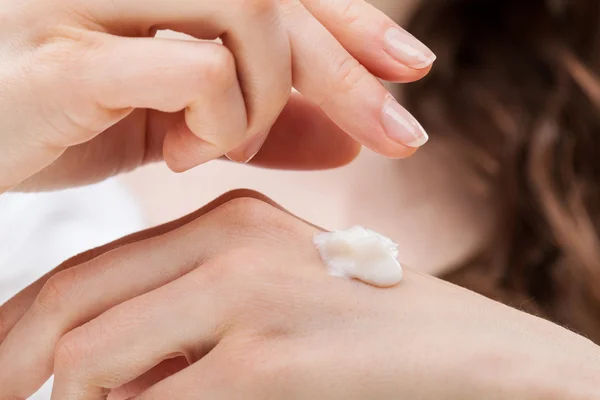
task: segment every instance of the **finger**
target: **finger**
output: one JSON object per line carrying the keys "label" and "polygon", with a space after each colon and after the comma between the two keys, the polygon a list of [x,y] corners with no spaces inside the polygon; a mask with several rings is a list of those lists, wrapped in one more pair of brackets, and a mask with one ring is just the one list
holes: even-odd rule
{"label": "finger", "polygon": [[[150,1],[140,0],[119,0],[107,3],[103,0],[86,1],[86,10],[91,19],[110,29],[122,32],[124,25],[149,34],[157,29],[169,28],[204,39],[221,38],[225,46],[229,48],[234,55],[239,74],[239,78],[246,103],[248,119],[248,135],[252,137],[265,132],[274,122],[287,100],[291,87],[291,56],[288,38],[279,14],[279,5],[277,0],[254,0],[236,1],[230,5],[224,6],[222,2],[217,0],[201,1],[179,0],[168,2],[157,0]],[[217,137],[221,147],[228,151],[242,143],[238,140],[229,140],[225,137]]]}
{"label": "finger", "polygon": [[85,263],[113,250],[139,241],[166,234],[199,218],[209,212],[232,200],[240,198],[250,198],[259,200],[271,205],[278,206],[273,201],[256,191],[241,189],[226,193],[193,213],[187,215],[176,220],[154,227],[134,233],[102,246],[85,252],[73,257],[42,277],[12,298],[0,307],[0,345],[20,319],[31,307],[42,288],[50,278],[60,272]]}
{"label": "finger", "polygon": [[178,219],[155,227],[131,234],[108,244],[85,252],[73,257],[42,277],[12,298],[0,307],[0,345],[21,318],[31,307],[40,292],[49,279],[58,273],[88,262],[113,250],[130,244],[154,237],[164,235],[193,221],[221,206],[236,199],[249,199],[261,201],[296,218],[306,224],[321,230],[325,230],[296,216],[266,196],[256,191],[245,189],[238,189],[226,193],[194,212]]}
{"label": "finger", "polygon": [[243,95],[238,83],[235,61],[227,48],[216,43],[150,38],[120,38],[99,33],[103,46],[84,61],[90,64],[82,68],[86,73],[85,89],[96,99],[104,110],[114,111],[135,108],[146,108],[167,112],[174,112],[185,109],[185,120],[164,138],[165,161],[173,170],[186,170],[202,162],[221,156],[231,146],[245,138],[247,127],[247,118]]}
{"label": "finger", "polygon": [[177,373],[190,365],[184,356],[180,356],[164,361],[138,378],[118,388],[111,391],[107,399],[108,400],[124,400],[134,396],[138,395],[157,383]]}
{"label": "finger", "polygon": [[[189,130],[185,124],[185,113],[165,113],[140,109],[135,111],[125,119],[90,141],[67,149],[59,159],[21,184],[17,189],[24,191],[54,190],[77,185],[91,184],[121,173],[128,172],[146,164],[163,160],[163,145],[165,136],[171,132],[181,130]],[[294,93],[268,135],[265,143],[259,153],[249,161],[253,165],[268,168],[299,170],[316,170],[334,168],[348,164],[359,154],[361,146],[331,121],[323,111],[298,93]],[[173,149],[176,153],[171,156],[177,158],[177,149]]]}
{"label": "finger", "polygon": [[91,321],[65,335],[56,346],[54,364],[54,381],[52,400],[103,400],[109,391],[132,381],[173,355],[184,355],[191,363],[207,354],[221,339],[227,328],[228,320],[232,313],[231,303],[237,300],[238,293],[229,293],[225,296],[217,278],[223,265],[210,260],[191,273],[162,287],[118,305]]}
{"label": "finger", "polygon": [[[228,369],[228,356],[226,352],[226,346],[219,344],[202,359],[177,373],[162,380],[136,396],[127,400],[160,400],[170,398],[171,393],[177,393],[177,400],[194,400],[199,399],[226,400],[240,398],[240,394],[244,393],[245,399],[268,398],[269,396],[264,393],[248,393],[245,389],[240,387],[229,379],[233,375],[226,373]],[[239,381],[244,381],[243,377],[239,376]]]}
{"label": "finger", "polygon": [[273,127],[266,141],[260,150],[251,160],[251,164],[263,167],[283,169],[310,170],[334,168],[348,164],[358,156],[361,146],[334,123],[329,118],[320,108],[296,92],[292,97]]}
{"label": "finger", "polygon": [[304,5],[335,37],[350,53],[370,71],[382,79],[397,82],[411,82],[421,78],[427,74],[436,58],[433,52],[424,44],[399,26],[382,12],[364,0],[301,0]]}
{"label": "finger", "polygon": [[[177,230],[189,230],[194,224],[184,225],[166,234],[167,238],[153,237],[103,253],[87,262],[53,275],[44,283],[31,306],[8,334],[0,347],[0,385],[6,393],[10,393],[20,398],[26,398],[36,391],[52,373],[52,363],[54,348],[60,337],[73,328],[93,318],[113,306],[171,281],[193,269],[203,258],[225,246],[228,240],[215,230],[223,232],[213,219],[212,225],[206,218],[210,213],[199,217],[196,222],[205,227],[197,229],[196,233],[205,232],[209,238],[200,246],[195,242],[190,242],[190,235]],[[171,253],[174,245],[178,246],[177,253],[182,256],[175,262]],[[172,241],[171,246],[164,246],[165,241]],[[17,305],[23,301],[22,296]]]}
{"label": "finger", "polygon": [[[207,260],[195,270],[168,284],[115,306],[98,317],[75,329],[62,337],[55,351],[53,400],[99,400],[105,398],[107,392],[135,379],[167,358],[177,354],[185,355],[189,362],[194,362],[208,353],[226,335],[234,337],[238,328],[238,323],[246,319],[242,307],[271,284],[265,283],[263,275],[256,273],[258,265],[262,268],[272,267],[277,271],[290,267],[283,261],[291,256],[287,248],[279,250],[273,241],[256,241],[250,254],[234,244],[228,252]],[[324,279],[329,280],[317,263],[304,262],[302,256],[294,255],[294,264],[312,266],[303,271],[305,277],[318,271]],[[249,254],[256,255],[255,249],[265,250],[265,255],[258,260]],[[180,244],[165,242],[163,246],[179,248]],[[247,290],[258,286],[257,292]],[[318,255],[309,252],[314,258]],[[299,246],[304,249],[302,241]]]}
{"label": "finger", "polygon": [[[205,259],[235,244],[233,232],[238,232],[241,227],[252,229],[270,207],[260,206],[263,202],[241,200],[237,203],[231,201],[220,207],[220,212],[228,214],[225,219],[213,213],[203,215],[189,224],[176,228],[178,223],[185,223],[190,216],[160,229],[175,229],[167,233],[112,250],[102,249],[107,251],[89,261],[45,278],[46,282],[40,290],[39,283],[18,295],[13,304],[21,305],[30,300],[32,292],[39,291],[33,303],[8,334],[0,347],[0,386],[6,392],[18,398],[27,398],[45,382],[52,372],[53,351],[59,339],[67,332],[116,305],[174,280],[197,267]],[[276,234],[285,235],[285,230]],[[177,254],[178,258],[174,259],[173,254]],[[9,319],[12,312],[8,310]]]}
{"label": "finger", "polygon": [[328,31],[303,7],[293,6],[294,2],[285,2],[283,16],[288,28],[293,57],[293,68],[294,86],[305,96],[319,106],[336,124],[360,143],[386,156],[400,158],[411,154],[427,141],[427,134],[417,121],[402,107],[393,98],[372,74],[346,51]]}
{"label": "finger", "polygon": [[[294,93],[288,103],[258,149],[251,149],[249,153],[240,157],[254,165],[270,168],[302,170],[312,170],[333,168],[345,165],[353,160],[359,154],[361,146],[330,120],[328,116],[317,106],[298,93]],[[185,124],[181,124],[181,115],[153,113],[148,119],[150,130],[147,143],[154,144],[146,150],[149,161],[161,158],[161,137],[171,134],[175,131],[186,130]]]}

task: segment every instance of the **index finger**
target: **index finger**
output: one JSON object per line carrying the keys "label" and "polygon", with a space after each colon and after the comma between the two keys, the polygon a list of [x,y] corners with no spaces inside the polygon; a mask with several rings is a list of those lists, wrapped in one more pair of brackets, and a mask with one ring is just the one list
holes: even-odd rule
{"label": "index finger", "polygon": [[303,7],[294,6],[295,1],[284,4],[283,18],[288,27],[293,59],[293,82],[295,87],[310,100],[316,104],[343,130],[360,143],[385,156],[396,158],[402,158],[412,154],[428,140],[428,135],[415,118],[397,102],[376,77],[347,51],[326,28],[317,21],[308,10]]}
{"label": "index finger", "polygon": [[423,43],[401,27],[381,11],[364,0],[301,0],[307,9],[324,25],[347,50],[371,72],[378,77],[388,81],[405,83],[420,79],[427,74],[436,58],[435,54]]}

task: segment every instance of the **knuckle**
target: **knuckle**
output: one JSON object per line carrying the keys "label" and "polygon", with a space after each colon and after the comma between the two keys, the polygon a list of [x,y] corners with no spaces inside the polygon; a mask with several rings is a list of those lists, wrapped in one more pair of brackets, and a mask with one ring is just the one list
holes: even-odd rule
{"label": "knuckle", "polygon": [[255,190],[249,189],[235,189],[221,195],[216,201],[217,201],[221,204],[225,203],[232,200],[240,198],[252,198],[268,203],[272,202],[268,197],[261,193]]}
{"label": "knuckle", "polygon": [[369,74],[366,68],[350,55],[346,55],[335,62],[333,71],[336,73],[336,79],[332,89],[327,91],[328,94],[317,103],[322,107],[328,107],[333,103],[341,96],[347,96],[356,90],[362,82]]}
{"label": "knuckle", "polygon": [[351,25],[358,21],[364,13],[360,6],[358,1],[354,0],[342,0],[340,6],[340,14],[343,20],[346,25]]}
{"label": "knuckle", "polygon": [[214,212],[219,220],[225,222],[222,226],[230,231],[239,248],[249,244],[266,243],[270,246],[287,246],[291,240],[296,240],[300,237],[304,237],[310,230],[310,226],[301,220],[279,208],[267,198],[263,196],[233,198],[219,206]]}
{"label": "knuckle", "polygon": [[279,219],[279,210],[263,200],[252,197],[238,197],[227,202],[220,207],[221,211],[227,215],[229,219],[229,221],[237,227],[243,228],[254,227],[260,225],[269,224],[274,220]]}
{"label": "knuckle", "polygon": [[86,359],[90,346],[89,341],[83,329],[78,328],[62,336],[56,345],[54,355],[55,371],[65,373],[63,372],[71,373],[80,369],[82,362]]}
{"label": "knuckle", "polygon": [[73,291],[75,280],[71,270],[66,270],[58,273],[48,279],[38,294],[34,302],[34,307],[45,313],[57,313],[59,312],[70,303],[73,298]]}
{"label": "knuckle", "polygon": [[369,74],[365,67],[349,54],[346,58],[343,58],[338,62],[337,67],[339,83],[339,90],[344,93],[348,93],[356,89],[360,82],[368,76]]}
{"label": "knuckle", "polygon": [[[237,75],[235,58],[229,49],[224,46],[219,44],[215,44],[211,52],[209,58],[205,56],[198,60],[201,65],[203,72],[198,78],[198,85],[205,86],[207,81],[211,83],[210,87],[213,87],[217,90],[221,91],[225,88],[229,88],[237,83]],[[201,74],[193,74],[191,76],[199,75]]]}

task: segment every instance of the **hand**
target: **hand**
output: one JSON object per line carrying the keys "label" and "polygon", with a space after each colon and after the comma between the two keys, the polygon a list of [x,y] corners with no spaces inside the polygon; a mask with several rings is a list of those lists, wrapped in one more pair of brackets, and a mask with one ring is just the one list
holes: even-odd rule
{"label": "hand", "polygon": [[[362,143],[390,157],[408,156],[427,138],[418,123],[390,97],[376,77],[407,83],[426,75],[435,56],[428,49],[363,0],[238,0],[114,1],[36,0],[24,2],[0,0],[0,122],[0,194],[30,178],[23,187],[34,189],[89,183],[163,157],[172,170],[182,171],[227,153],[235,160],[245,161],[256,152],[270,130],[276,137],[270,149],[285,150],[293,155],[268,153],[257,163],[280,167],[315,168],[334,166],[351,160],[359,148],[340,134],[343,130]],[[223,43],[153,38],[158,29],[172,29],[203,39],[221,38]],[[330,142],[331,161],[321,149],[316,156],[305,149]],[[292,83],[302,94],[289,96]]]}
{"label": "hand", "polygon": [[387,399],[591,399],[599,395],[600,351],[594,344],[562,328],[496,303],[450,284],[409,270],[401,285],[387,290],[328,276],[310,240],[317,228],[294,218],[263,200],[237,196],[260,195],[234,192],[179,221],[138,234],[73,259],[1,307],[0,400],[28,398],[54,371],[55,384],[52,398],[62,400],[110,398],[167,399]]}

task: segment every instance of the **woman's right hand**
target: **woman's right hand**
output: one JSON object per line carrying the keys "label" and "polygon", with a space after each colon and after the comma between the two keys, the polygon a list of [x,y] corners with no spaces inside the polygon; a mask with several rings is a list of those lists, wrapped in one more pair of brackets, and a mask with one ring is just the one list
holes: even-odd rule
{"label": "woman's right hand", "polygon": [[[181,171],[226,154],[238,161],[245,161],[257,151],[271,129],[301,135],[305,130],[321,137],[341,130],[367,146],[390,157],[405,157],[426,141],[426,135],[417,122],[392,99],[376,77],[401,82],[417,80],[427,73],[435,57],[427,48],[363,0],[111,0],[39,0],[25,1],[0,0],[0,194],[30,178],[29,187],[40,188],[86,183],[137,167],[144,162],[162,157],[173,170]],[[223,43],[153,38],[158,29],[173,29],[201,39],[221,38]],[[310,167],[311,153],[304,151],[295,167]],[[346,161],[357,153],[356,145],[350,151],[339,159]],[[302,94],[289,99],[292,83]],[[297,138],[283,148],[293,153]]]}
{"label": "woman's right hand", "polygon": [[54,372],[53,400],[79,400],[122,399],[134,396],[141,400],[166,399],[306,399],[337,400],[432,399],[583,400],[600,399],[600,347],[563,328],[492,301],[448,283],[408,270],[400,285],[385,290],[329,275],[312,242],[312,235],[320,230],[288,214],[257,193],[234,192],[181,220],[137,234],[74,258],[0,307],[0,400],[20,400],[28,397]]}

